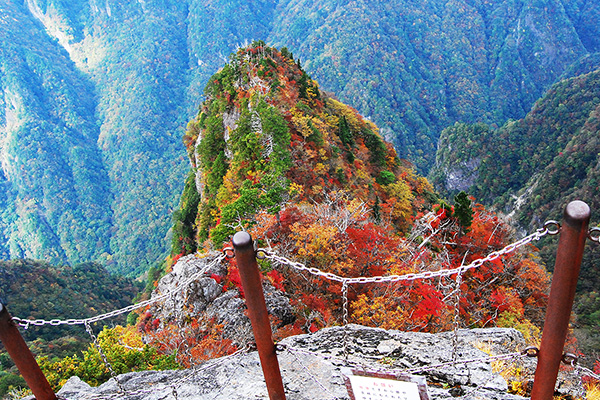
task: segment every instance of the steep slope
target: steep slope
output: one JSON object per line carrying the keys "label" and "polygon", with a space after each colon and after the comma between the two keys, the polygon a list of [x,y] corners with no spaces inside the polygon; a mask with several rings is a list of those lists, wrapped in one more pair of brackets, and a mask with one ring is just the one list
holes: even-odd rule
{"label": "steep slope", "polygon": [[3,190],[0,194],[0,225],[4,239],[0,247],[0,252],[11,256],[45,259],[54,263],[81,262],[96,258],[100,254],[109,251],[109,230],[111,226],[110,199],[112,195],[108,175],[103,165],[101,154],[96,145],[99,133],[95,118],[96,97],[92,85],[70,60],[63,48],[40,31],[39,25],[25,9],[9,2],[3,5],[2,28],[0,32],[0,162],[0,184]]}
{"label": "steep slope", "polygon": [[[54,267],[46,263],[29,260],[15,260],[13,261],[0,261],[0,295],[12,316],[30,319],[72,319],[87,318],[127,306],[131,304],[140,289],[129,279],[111,275],[100,265],[91,263],[81,264],[71,267]],[[33,326],[21,332],[27,340],[42,339],[47,341],[74,334],[86,339],[90,339],[82,326],[49,326],[37,327]],[[124,317],[120,316],[117,322],[124,323]]]}
{"label": "steep slope", "polygon": [[[482,125],[471,126],[458,124],[444,131],[440,140],[436,169],[432,175],[433,182],[439,187],[448,191],[467,190],[481,201],[491,204],[512,215],[524,227],[529,229],[548,219],[560,219],[564,207],[570,200],[579,199],[586,201],[593,210],[593,223],[598,218],[596,213],[600,206],[600,201],[597,194],[599,188],[600,120],[600,69],[588,74],[564,80],[557,84],[541,99],[524,119],[511,122],[497,129]],[[596,246],[589,246],[585,256],[579,287],[584,290],[597,290],[599,284],[597,266],[593,260],[597,259],[598,250]],[[544,250],[550,258],[554,252],[554,248],[548,248]]]}
{"label": "steep slope", "polygon": [[579,32],[586,37],[597,30],[597,24],[588,22],[578,32],[573,25],[590,12],[597,12],[598,7],[590,2],[578,2],[578,7],[570,6],[568,15],[563,1],[545,0],[487,2],[483,1],[447,1],[429,0],[424,2],[398,1],[354,1],[342,6],[334,1],[290,1],[281,4],[286,12],[279,13],[272,37],[276,44],[288,46],[306,62],[305,68],[328,90],[334,91],[340,98],[374,120],[383,129],[386,138],[393,141],[401,157],[408,157],[424,172],[433,164],[437,136],[444,127],[457,121],[501,124],[510,118],[521,118],[571,63],[587,53],[599,50],[594,41],[586,39],[587,49],[582,42]]}
{"label": "steep slope", "polygon": [[381,139],[376,126],[363,118],[354,110],[320,91],[319,87],[284,47],[281,52],[258,41],[232,55],[230,63],[211,78],[205,92],[206,98],[197,117],[189,125],[184,139],[193,168],[186,182],[180,209],[175,215],[173,239],[173,254],[188,254],[203,246],[203,242],[210,237],[217,248],[239,227],[254,225],[253,219],[261,210],[273,215],[282,208],[309,202],[321,202],[335,193],[344,193],[348,198],[363,201],[371,208],[392,202],[397,206],[391,220],[406,230],[417,209],[428,200],[421,194],[429,189],[428,183],[415,175],[410,166],[400,161],[392,147]]}
{"label": "steep slope", "polygon": [[[508,118],[522,118],[533,102],[564,72],[576,74],[586,68],[583,61],[569,70],[570,65],[584,57],[591,66],[596,64],[598,20],[587,16],[597,15],[599,6],[591,1],[527,0],[506,0],[499,2],[456,0],[350,2],[273,0],[252,1],[148,0],[139,3],[120,0],[6,0],[0,7],[1,62],[0,127],[2,165],[0,203],[4,217],[0,220],[0,256],[41,258],[57,262],[101,261],[114,271],[138,275],[166,255],[171,213],[176,206],[187,164],[180,141],[186,123],[195,113],[206,82],[234,49],[256,38],[287,47],[303,60],[305,70],[319,80],[324,90],[332,92],[382,127],[382,135],[394,143],[400,156],[410,158],[422,172],[431,166],[439,131],[456,121],[502,124]],[[8,143],[25,142],[24,135],[31,144],[26,151]]]}
{"label": "steep slope", "polygon": [[[4,60],[25,82],[30,78],[31,70],[40,68],[59,75],[60,87],[52,88],[56,93],[69,90],[84,99],[75,104],[62,105],[65,110],[55,110],[53,104],[28,102],[15,108],[37,116],[40,123],[48,124],[44,113],[84,112],[93,133],[81,151],[94,154],[85,158],[84,171],[88,169],[101,176],[102,182],[81,182],[77,190],[94,192],[103,208],[103,216],[92,215],[88,220],[70,218],[69,224],[46,219],[47,209],[33,206],[20,200],[25,195],[3,193],[0,201],[7,216],[1,225],[5,239],[0,246],[0,253],[4,258],[26,257],[44,259],[57,263],[98,260],[113,270],[127,274],[141,274],[166,255],[168,229],[181,187],[181,177],[185,172],[184,151],[180,141],[186,122],[193,113],[208,75],[213,73],[234,45],[257,35],[266,37],[267,29],[256,25],[241,26],[274,6],[270,2],[258,7],[241,2],[229,9],[197,2],[113,2],[45,1],[29,0],[23,3],[10,2],[2,8],[6,29]],[[62,209],[57,213],[90,214],[95,205],[68,193],[61,202],[46,194],[32,193],[29,187],[21,183],[10,160],[17,159],[43,167],[47,163],[46,174],[34,173],[30,185],[42,185],[38,176],[49,176],[48,183],[67,179],[53,169],[51,160],[10,148],[2,145],[5,170],[0,182],[12,191],[25,192],[38,203]],[[50,44],[43,48],[35,43],[36,53],[53,62],[30,61],[31,67],[12,64],[12,54],[27,50],[36,41],[35,36]],[[42,146],[49,145],[49,157],[54,160],[65,158],[64,152],[77,141],[64,136],[62,146],[53,146],[46,137],[38,135],[35,142]],[[3,90],[6,105],[10,104],[12,93],[23,96],[21,88],[5,86]],[[13,134],[15,125],[7,119],[3,136],[19,139]],[[62,232],[68,227],[85,233],[76,237]],[[34,81],[22,90],[40,90]],[[16,217],[17,204],[25,203],[24,210]],[[74,210],[64,209],[62,203],[73,204]],[[73,76],[60,75],[62,70],[71,70]],[[75,174],[85,174],[75,165]],[[83,128],[75,127],[74,131],[80,134]]]}
{"label": "steep slope", "polygon": [[[465,194],[456,197],[454,207],[436,198],[429,183],[415,172],[413,166],[398,159],[391,144],[382,140],[376,126],[352,109],[323,92],[285,48],[280,51],[256,41],[251,46],[239,49],[222,69],[210,79],[198,117],[189,123],[185,140],[192,166],[173,225],[173,261],[180,260],[158,285],[155,294],[162,294],[182,279],[182,271],[198,271],[216,255],[210,251],[229,246],[232,234],[246,229],[258,243],[278,254],[304,264],[312,273],[305,275],[286,262],[267,257],[260,266],[272,290],[286,291],[294,315],[293,319],[275,314],[280,334],[314,330],[343,321],[340,305],[341,281],[326,274],[357,278],[453,270],[506,247],[513,238],[511,228],[481,206],[473,204]],[[510,325],[517,320],[535,330],[546,302],[547,274],[527,246],[516,252],[503,252],[502,258],[463,274],[464,310],[460,323],[466,326]],[[345,319],[366,325],[417,331],[436,331],[449,329],[453,309],[452,278],[447,285],[429,280],[387,282],[383,285],[357,285],[347,297],[351,313]],[[215,301],[219,311],[226,309],[226,299],[236,299],[242,291],[236,263],[232,260],[226,268],[213,268],[202,281],[207,290],[197,297],[184,290],[181,304],[165,306],[163,312],[150,311],[140,325],[149,335],[173,322],[175,330],[200,320],[226,325],[221,335],[243,344],[228,318],[237,312],[227,312],[216,315],[205,304]]]}

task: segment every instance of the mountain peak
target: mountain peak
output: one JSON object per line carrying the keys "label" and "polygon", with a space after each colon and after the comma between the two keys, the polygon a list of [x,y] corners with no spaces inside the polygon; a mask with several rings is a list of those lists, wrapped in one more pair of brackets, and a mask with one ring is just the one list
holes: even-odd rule
{"label": "mountain peak", "polygon": [[287,207],[322,201],[329,197],[343,196],[361,201],[369,208],[379,202],[386,204],[390,201],[399,203],[391,221],[402,229],[407,227],[414,213],[425,201],[416,191],[427,192],[432,190],[423,178],[417,177],[410,164],[399,160],[391,144],[384,142],[376,126],[353,109],[320,90],[318,85],[285,48],[280,51],[261,42],[255,42],[231,55],[231,61],[210,79],[205,91],[206,99],[201,106],[199,115],[189,123],[184,139],[193,168],[181,201],[182,208],[175,218],[174,254],[192,252],[209,237],[217,247],[238,229],[251,226],[253,216],[262,211],[273,214]]}

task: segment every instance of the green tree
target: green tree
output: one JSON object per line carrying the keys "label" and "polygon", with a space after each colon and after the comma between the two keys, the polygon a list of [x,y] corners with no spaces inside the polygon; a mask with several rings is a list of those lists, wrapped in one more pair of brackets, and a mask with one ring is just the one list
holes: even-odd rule
{"label": "green tree", "polygon": [[471,201],[468,196],[463,190],[454,197],[455,204],[454,207],[454,215],[463,229],[467,232],[470,230],[471,225],[473,221],[473,209],[471,203]]}

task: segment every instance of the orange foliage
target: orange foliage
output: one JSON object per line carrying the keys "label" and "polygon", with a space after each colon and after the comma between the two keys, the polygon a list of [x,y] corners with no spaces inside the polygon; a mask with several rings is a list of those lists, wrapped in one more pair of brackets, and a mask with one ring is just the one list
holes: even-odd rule
{"label": "orange foliage", "polygon": [[[467,232],[457,223],[451,207],[437,206],[434,212],[421,216],[408,239],[395,235],[390,225],[384,226],[375,224],[357,201],[338,194],[329,193],[323,202],[313,206],[291,207],[266,220],[268,228],[262,231],[270,245],[301,261],[306,265],[346,277],[375,276],[415,273],[431,270],[456,268],[483,257],[506,246],[512,237],[510,227],[479,205],[474,206],[473,223]],[[465,272],[461,278],[459,313],[461,326],[493,326],[502,318],[502,326],[516,320],[531,333],[533,324],[541,325],[549,286],[549,275],[531,254],[531,248],[526,248],[510,253]],[[456,275],[412,282],[354,284],[349,286],[348,297],[350,302],[351,322],[386,328],[434,332],[453,328],[456,297]],[[341,322],[341,284],[286,268],[281,273],[287,278],[281,281],[294,301],[303,328],[308,331]]]}
{"label": "orange foliage", "polygon": [[237,349],[230,339],[223,337],[223,325],[214,323],[214,321],[200,321],[193,319],[183,327],[172,324],[167,325],[159,330],[146,333],[146,339],[149,345],[157,349],[159,353],[169,355],[174,353],[179,364],[186,368],[199,364],[210,359],[224,356],[235,352]]}

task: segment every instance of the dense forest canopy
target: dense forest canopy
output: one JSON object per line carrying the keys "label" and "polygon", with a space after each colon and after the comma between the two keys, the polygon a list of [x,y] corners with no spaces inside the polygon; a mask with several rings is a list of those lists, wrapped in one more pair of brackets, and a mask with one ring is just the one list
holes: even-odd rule
{"label": "dense forest canopy", "polygon": [[420,172],[426,172],[434,162],[436,145],[440,131],[456,122],[481,122],[500,127],[508,118],[521,119],[536,101],[560,76],[588,71],[597,63],[600,5],[584,0],[423,1],[356,1],[348,2],[279,0],[246,1],[152,0],[145,1],[9,0],[0,4],[0,235],[0,258],[40,258],[57,264],[97,261],[116,272],[138,276],[167,255],[171,217],[182,189],[188,163],[180,141],[187,121],[195,115],[207,81],[237,47],[258,38],[288,49],[326,92],[331,92],[379,125],[381,135],[393,143],[399,156],[411,160]]}

